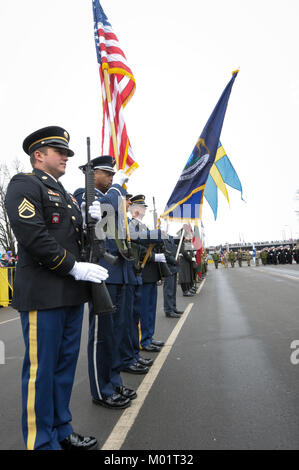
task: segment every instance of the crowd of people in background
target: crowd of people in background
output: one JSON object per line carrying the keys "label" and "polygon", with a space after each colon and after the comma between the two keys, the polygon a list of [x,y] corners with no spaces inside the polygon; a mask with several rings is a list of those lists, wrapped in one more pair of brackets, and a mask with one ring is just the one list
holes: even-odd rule
{"label": "crowd of people in background", "polygon": [[297,246],[293,246],[293,247],[289,245],[285,246],[273,247],[266,248],[260,252],[260,257],[263,265],[270,264],[292,264],[294,260],[299,265],[299,244],[295,245]]}
{"label": "crowd of people in background", "polygon": [[247,250],[240,249],[236,251],[232,250],[225,250],[222,252],[213,252],[212,257],[216,269],[218,269],[218,264],[221,263],[227,269],[229,264],[234,268],[236,261],[241,268],[244,260],[250,267],[253,260],[255,266],[270,264],[276,265],[279,264],[291,264],[295,261],[299,265],[299,243],[296,245],[292,246],[290,245],[274,247],[267,247],[262,250],[256,250],[255,252]]}
{"label": "crowd of people in background", "polygon": [[16,265],[17,260],[16,258],[12,256],[12,251],[8,251],[2,254],[0,252],[0,268],[15,267]]}

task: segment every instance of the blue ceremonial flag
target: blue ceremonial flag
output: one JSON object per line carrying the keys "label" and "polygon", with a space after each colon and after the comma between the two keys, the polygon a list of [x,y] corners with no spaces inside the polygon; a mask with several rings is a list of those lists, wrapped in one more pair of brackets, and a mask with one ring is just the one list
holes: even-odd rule
{"label": "blue ceremonial flag", "polygon": [[201,210],[205,186],[209,173],[210,169],[214,162],[217,150],[226,110],[232,87],[239,71],[235,71],[230,81],[224,90],[217,104],[205,126],[189,158],[177,183],[168,201],[162,217],[174,219],[197,219],[201,218]]}
{"label": "blue ceremonial flag", "polygon": [[210,170],[206,184],[204,194],[204,196],[213,211],[215,220],[216,220],[217,216],[218,202],[218,188],[222,191],[229,204],[229,199],[227,189],[225,184],[227,184],[233,188],[239,190],[241,193],[241,198],[243,201],[242,192],[242,186],[240,180],[223,147],[220,141],[219,141],[216,155],[215,160]]}
{"label": "blue ceremonial flag", "polygon": [[256,251],[254,241],[253,244],[253,250],[252,254],[255,265],[256,263]]}

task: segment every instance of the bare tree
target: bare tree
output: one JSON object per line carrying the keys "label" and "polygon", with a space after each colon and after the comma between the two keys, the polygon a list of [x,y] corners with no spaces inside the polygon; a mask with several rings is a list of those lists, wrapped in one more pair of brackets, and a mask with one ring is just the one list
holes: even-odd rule
{"label": "bare tree", "polygon": [[12,164],[12,170],[5,164],[0,164],[0,246],[6,251],[11,250],[14,257],[16,254],[16,240],[11,227],[7,214],[5,207],[5,197],[8,184],[12,176],[17,173],[23,171],[22,163],[17,159],[15,159]]}

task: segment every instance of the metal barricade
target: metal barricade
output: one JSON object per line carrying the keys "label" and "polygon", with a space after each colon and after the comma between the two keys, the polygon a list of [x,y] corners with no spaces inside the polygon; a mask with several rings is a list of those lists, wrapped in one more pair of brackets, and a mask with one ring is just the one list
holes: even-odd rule
{"label": "metal barricade", "polygon": [[13,287],[15,271],[15,267],[0,267],[0,306],[6,307],[10,305],[12,299],[13,291]]}

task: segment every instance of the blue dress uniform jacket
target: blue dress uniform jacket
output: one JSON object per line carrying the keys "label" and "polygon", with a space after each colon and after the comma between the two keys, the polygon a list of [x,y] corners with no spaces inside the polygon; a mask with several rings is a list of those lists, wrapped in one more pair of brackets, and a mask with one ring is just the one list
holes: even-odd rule
{"label": "blue dress uniform jacket", "polygon": [[[114,266],[100,257],[99,264],[108,270],[109,274],[106,284],[124,284],[128,282],[128,272],[126,262],[120,255],[115,239],[107,237],[106,240],[106,251],[113,255],[118,257],[118,263]],[[126,191],[120,186],[117,184],[111,186],[105,195],[99,190],[95,188],[95,199],[99,200],[102,206],[112,207],[115,215],[115,226],[118,227],[118,213],[120,200],[118,199],[125,195]],[[80,207],[84,199],[85,189],[83,188],[79,188],[73,193]],[[105,211],[102,217],[106,217]]]}
{"label": "blue dress uniform jacket", "polygon": [[8,186],[5,202],[11,225],[18,242],[18,260],[15,279],[12,306],[19,311],[23,310],[47,309],[65,306],[77,305],[88,301],[90,296],[88,283],[76,280],[68,274],[76,261],[80,261],[80,253],[82,238],[82,216],[76,200],[70,195],[65,192],[64,188],[49,175],[35,168],[31,174],[20,173],[14,176]]}

